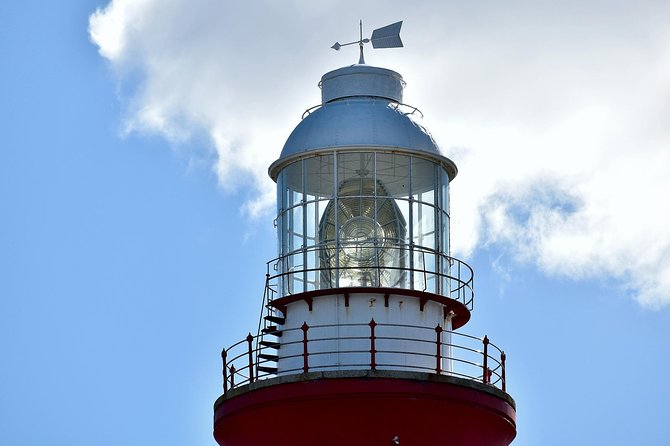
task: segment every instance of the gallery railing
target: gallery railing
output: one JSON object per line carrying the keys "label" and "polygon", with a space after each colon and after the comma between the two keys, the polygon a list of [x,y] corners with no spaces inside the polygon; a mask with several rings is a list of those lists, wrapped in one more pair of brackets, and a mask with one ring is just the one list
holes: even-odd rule
{"label": "gallery railing", "polygon": [[[488,337],[480,338],[458,332],[446,331],[439,325],[433,328],[398,324],[378,324],[372,319],[368,324],[309,325],[305,323],[299,328],[276,331],[276,335],[281,334],[281,342],[257,341],[257,336],[250,335],[222,351],[224,393],[241,386],[270,377],[333,370],[391,370],[413,371],[457,377],[481,382],[506,391],[505,363],[506,359],[505,353],[495,345],[489,342]],[[334,336],[333,328],[338,331]]]}
{"label": "gallery railing", "polygon": [[[473,270],[467,263],[434,250],[415,245],[392,244],[378,248],[372,248],[362,243],[340,243],[336,249],[327,244],[312,246],[297,250],[269,261],[267,265],[267,285],[273,292],[274,297],[279,297],[317,290],[345,287],[384,287],[415,290],[437,294],[456,300],[472,311],[474,295]],[[360,254],[362,250],[369,250],[375,253],[364,261],[344,261],[348,253]]]}

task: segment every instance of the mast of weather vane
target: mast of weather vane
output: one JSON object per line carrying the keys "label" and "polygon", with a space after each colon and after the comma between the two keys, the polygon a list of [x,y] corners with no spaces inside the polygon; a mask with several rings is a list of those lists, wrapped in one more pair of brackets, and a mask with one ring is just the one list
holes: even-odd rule
{"label": "mast of weather vane", "polygon": [[360,51],[359,64],[365,64],[364,57],[363,44],[364,44],[363,40],[362,23],[362,19],[361,19],[359,24],[360,30],[360,34],[359,43]]}

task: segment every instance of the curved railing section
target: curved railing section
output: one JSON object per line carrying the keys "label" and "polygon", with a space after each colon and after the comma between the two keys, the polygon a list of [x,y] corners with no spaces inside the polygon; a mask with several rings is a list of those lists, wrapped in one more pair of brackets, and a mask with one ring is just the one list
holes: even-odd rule
{"label": "curved railing section", "polygon": [[[336,250],[329,244],[306,247],[276,258],[267,263],[266,293],[271,292],[275,298],[317,290],[347,287],[386,287],[429,292],[453,299],[463,304],[468,310],[472,311],[474,296],[474,271],[467,263],[440,252],[416,245],[408,245],[390,244],[382,248],[355,243],[340,243]],[[333,260],[333,256],[343,251],[347,255],[351,252],[358,254],[367,250],[372,251],[368,265],[363,265],[359,262],[352,266],[343,261]]]}
{"label": "curved railing section", "polygon": [[370,370],[413,371],[461,378],[476,381],[496,387],[506,392],[505,353],[485,337],[481,338],[457,332],[444,330],[439,324],[434,328],[399,324],[378,324],[373,319],[367,324],[303,325],[299,328],[279,330],[274,334],[281,334],[282,344],[264,341],[256,342],[258,337],[250,335],[222,351],[224,394],[232,389],[271,377],[315,372],[341,370]]}

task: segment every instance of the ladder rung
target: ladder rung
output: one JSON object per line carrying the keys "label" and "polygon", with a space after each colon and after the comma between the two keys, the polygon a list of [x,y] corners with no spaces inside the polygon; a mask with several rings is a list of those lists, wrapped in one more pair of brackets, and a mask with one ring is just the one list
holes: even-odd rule
{"label": "ladder rung", "polygon": [[277,327],[275,326],[269,326],[269,327],[262,329],[262,333],[267,334],[273,335],[279,337],[283,336],[282,335],[282,332],[277,330]]}
{"label": "ladder rung", "polygon": [[276,374],[277,372],[277,368],[275,367],[269,367],[259,366],[257,367],[258,371],[272,374]]}
{"label": "ladder rung", "polygon": [[270,361],[274,361],[275,363],[279,359],[277,355],[267,354],[262,354],[259,354],[259,358]]}
{"label": "ladder rung", "polygon": [[260,344],[266,347],[276,349],[278,350],[280,348],[280,344],[278,342],[268,341],[264,341],[266,340],[262,341],[261,340]]}
{"label": "ladder rung", "polygon": [[265,320],[279,325],[283,325],[285,322],[285,318],[278,316],[269,315],[264,317]]}

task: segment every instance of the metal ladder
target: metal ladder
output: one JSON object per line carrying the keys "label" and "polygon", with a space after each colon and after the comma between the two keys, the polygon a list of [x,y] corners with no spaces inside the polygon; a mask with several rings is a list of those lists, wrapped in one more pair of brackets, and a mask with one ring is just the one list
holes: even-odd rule
{"label": "metal ladder", "polygon": [[263,300],[263,304],[259,321],[258,327],[256,351],[256,377],[260,374],[277,374],[278,351],[280,347],[278,340],[282,335],[282,329],[286,319],[271,305],[275,295],[276,291],[270,282],[270,275],[267,273]]}

